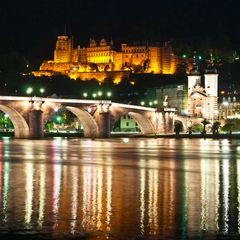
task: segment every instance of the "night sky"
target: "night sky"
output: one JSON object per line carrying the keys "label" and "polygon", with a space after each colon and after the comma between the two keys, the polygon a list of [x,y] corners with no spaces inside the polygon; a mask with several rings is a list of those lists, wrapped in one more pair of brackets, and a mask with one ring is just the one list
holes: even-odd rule
{"label": "night sky", "polygon": [[226,46],[232,47],[233,49],[240,50],[239,12],[238,0],[170,0],[166,1],[158,0],[149,0],[145,1],[141,0],[125,0],[119,1],[101,0],[79,0],[61,1],[53,0],[31,1],[8,0],[1,4],[0,13],[1,43],[0,54],[9,51],[18,51],[31,61],[41,61],[46,58],[53,59],[53,51],[57,35],[64,34],[66,28],[67,35],[74,36],[75,44],[86,46],[90,37],[93,37],[98,40],[103,37],[108,39],[112,38],[116,44],[123,42],[129,42],[145,40],[151,41],[159,41],[170,40],[177,46],[187,45],[194,48],[211,47],[211,45]]}

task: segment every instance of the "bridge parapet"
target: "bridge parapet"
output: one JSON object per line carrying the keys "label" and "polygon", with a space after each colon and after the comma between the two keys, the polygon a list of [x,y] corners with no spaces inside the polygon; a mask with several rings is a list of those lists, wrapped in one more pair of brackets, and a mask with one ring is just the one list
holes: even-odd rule
{"label": "bridge parapet", "polygon": [[92,100],[70,99],[49,98],[33,97],[22,97],[0,96],[0,110],[1,110],[9,114],[10,119],[14,125],[16,137],[41,138],[43,135],[43,127],[53,112],[60,108],[65,108],[73,113],[80,121],[84,127],[84,136],[93,138],[96,137],[109,137],[114,124],[120,117],[127,114],[133,118],[137,123],[143,134],[150,134],[167,133],[172,132],[173,127],[173,113],[170,111],[159,112],[156,108],[152,108],[132,105],[116,103],[106,100]]}

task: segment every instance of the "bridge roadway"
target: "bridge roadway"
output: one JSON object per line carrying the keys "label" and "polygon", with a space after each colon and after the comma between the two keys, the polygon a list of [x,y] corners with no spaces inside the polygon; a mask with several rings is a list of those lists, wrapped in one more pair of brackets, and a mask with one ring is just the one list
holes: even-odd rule
{"label": "bridge roadway", "polygon": [[109,138],[111,130],[120,117],[124,115],[128,115],[135,120],[139,127],[142,134],[150,134],[173,133],[173,124],[175,113],[172,109],[167,109],[160,111],[155,108],[145,107],[133,105],[117,103],[107,100],[93,100],[71,99],[52,98],[34,97],[6,96],[0,96],[0,110],[8,115],[14,126],[15,134],[15,138],[27,138],[38,139],[43,137],[45,124],[51,115],[59,109],[64,108],[73,113],[79,120],[82,124],[84,129],[84,136],[91,138]]}

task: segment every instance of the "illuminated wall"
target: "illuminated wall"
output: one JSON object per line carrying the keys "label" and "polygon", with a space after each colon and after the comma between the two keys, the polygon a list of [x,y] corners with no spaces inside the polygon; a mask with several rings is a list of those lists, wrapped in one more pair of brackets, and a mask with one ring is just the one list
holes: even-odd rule
{"label": "illuminated wall", "polygon": [[178,63],[178,58],[173,52],[170,43],[166,42],[163,46],[144,43],[145,44],[132,45],[122,44],[120,52],[115,50],[114,49],[112,40],[108,43],[104,38],[98,44],[94,39],[90,39],[89,47],[82,47],[78,46],[75,50],[73,47],[73,41],[67,36],[58,36],[54,53],[54,60],[43,61],[42,65],[40,67],[40,73],[35,72],[34,75],[40,75],[44,75],[44,71],[60,72],[69,75],[72,70],[79,72],[111,71],[133,71],[139,73],[170,74],[174,74]]}
{"label": "illuminated wall", "polygon": [[54,51],[54,62],[71,62],[72,48],[72,40],[67,37],[69,36],[58,36],[56,44],[56,49]]}
{"label": "illuminated wall", "polygon": [[122,44],[122,52],[123,66],[129,66],[133,64],[136,65],[143,65],[145,60],[147,60],[149,56],[148,55],[148,51],[147,46],[127,46],[127,44]]}

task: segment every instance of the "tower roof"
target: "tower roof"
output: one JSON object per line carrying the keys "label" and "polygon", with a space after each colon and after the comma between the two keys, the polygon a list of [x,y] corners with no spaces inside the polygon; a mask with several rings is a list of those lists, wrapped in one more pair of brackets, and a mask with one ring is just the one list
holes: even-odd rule
{"label": "tower roof", "polygon": [[200,76],[200,71],[199,73],[198,67],[193,66],[193,67],[189,74],[191,76]]}
{"label": "tower roof", "polygon": [[190,72],[189,75],[194,76],[199,76],[200,74],[196,60],[195,52],[194,51],[193,62],[193,67]]}
{"label": "tower roof", "polygon": [[205,70],[205,74],[217,74],[217,70],[213,64],[209,64]]}
{"label": "tower roof", "polygon": [[212,51],[210,54],[210,58],[208,62],[207,68],[205,70],[205,74],[217,74],[217,70],[215,66],[214,65],[214,59]]}

